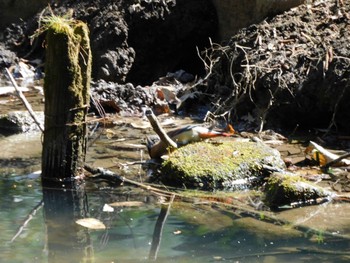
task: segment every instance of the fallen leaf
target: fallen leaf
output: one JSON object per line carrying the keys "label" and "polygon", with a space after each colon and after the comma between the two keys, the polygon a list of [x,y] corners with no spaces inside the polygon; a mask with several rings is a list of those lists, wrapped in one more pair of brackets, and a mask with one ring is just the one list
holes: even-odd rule
{"label": "fallen leaf", "polygon": [[178,235],[182,233],[181,230],[177,230],[173,232],[174,235]]}
{"label": "fallen leaf", "polygon": [[137,123],[134,122],[130,123],[131,126],[136,129],[146,129],[151,128],[151,126],[149,122],[145,122]]}
{"label": "fallen leaf", "polygon": [[157,98],[161,100],[165,100],[165,96],[163,92],[161,91],[163,90],[157,89],[156,88]]}
{"label": "fallen leaf", "polygon": [[118,202],[110,203],[109,205],[113,207],[136,207],[134,206],[138,207],[144,205],[144,203],[139,201],[125,201],[123,202]]}
{"label": "fallen leaf", "polygon": [[106,229],[106,226],[100,220],[93,218],[84,218],[76,221],[76,223],[84,227],[91,229],[99,230],[104,229]]}
{"label": "fallen leaf", "polygon": [[108,139],[112,139],[114,137],[115,133],[114,131],[110,129],[106,129],[105,132],[106,136]]}
{"label": "fallen leaf", "polygon": [[114,212],[114,208],[107,204],[104,204],[103,208],[103,212]]}
{"label": "fallen leaf", "polygon": [[235,131],[232,125],[230,124],[228,124],[226,128],[226,131],[231,134],[235,134]]}

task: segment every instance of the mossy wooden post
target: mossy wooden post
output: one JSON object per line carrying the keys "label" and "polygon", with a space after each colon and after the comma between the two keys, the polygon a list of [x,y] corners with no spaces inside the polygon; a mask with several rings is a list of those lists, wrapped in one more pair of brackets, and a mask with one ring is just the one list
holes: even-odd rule
{"label": "mossy wooden post", "polygon": [[46,33],[46,50],[45,73],[44,91],[45,103],[45,127],[43,143],[42,162],[42,178],[43,184],[53,182],[71,182],[72,177],[76,176],[85,159],[86,147],[86,115],[90,97],[91,54],[88,29],[85,23],[59,17],[53,16],[47,18],[45,27]]}

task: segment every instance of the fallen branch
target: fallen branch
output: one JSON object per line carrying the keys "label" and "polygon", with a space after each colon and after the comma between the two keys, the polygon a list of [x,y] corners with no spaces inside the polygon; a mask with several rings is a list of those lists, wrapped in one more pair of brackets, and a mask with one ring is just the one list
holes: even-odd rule
{"label": "fallen branch", "polygon": [[178,148],[177,144],[170,138],[161,126],[156,117],[152,111],[153,110],[147,110],[146,113],[146,115],[152,127],[159,137],[162,142],[166,144],[167,147],[171,146],[173,148]]}
{"label": "fallen branch", "polygon": [[[205,200],[209,203],[216,205],[221,205],[227,208],[230,208],[236,211],[242,216],[246,216],[254,218],[265,222],[270,224],[282,226],[291,226],[292,228],[297,230],[308,235],[317,234],[318,230],[311,227],[300,225],[302,224],[294,224],[290,221],[283,219],[279,219],[275,217],[273,213],[266,211],[258,211],[254,209],[244,206],[240,200],[236,200],[239,204],[233,203],[233,199],[230,203],[227,203],[227,198],[221,199],[219,196],[214,202],[212,195],[206,196],[200,196],[196,195],[195,197],[199,199]],[[83,166],[86,170],[94,174],[98,174],[96,177],[119,182],[120,184],[127,183],[141,188],[151,192],[155,194],[161,194],[172,198],[173,201],[176,198],[181,198],[181,200],[188,200],[189,196],[180,193],[168,191],[153,187],[147,184],[137,182],[119,175],[111,171],[107,170],[103,168],[94,168],[86,164]],[[334,196],[331,201],[345,202],[349,202],[349,198],[344,196]],[[333,233],[324,230],[323,235],[326,237],[334,237],[334,233]],[[336,235],[336,237],[346,240],[350,240],[350,236],[346,235]]]}
{"label": "fallen branch", "polygon": [[120,184],[126,183],[132,185],[139,187],[143,189],[157,193],[165,194],[170,196],[171,195],[178,195],[178,194],[163,190],[159,189],[143,183],[137,182],[133,180],[126,178],[111,171],[101,167],[93,167],[85,163],[84,165],[84,169],[89,172],[96,176],[93,177],[98,177],[104,179],[116,182]]}
{"label": "fallen branch", "polygon": [[146,115],[152,127],[159,137],[160,141],[156,143],[148,143],[147,147],[148,149],[149,154],[151,158],[158,158],[160,157],[160,153],[166,152],[166,151],[170,152],[178,148],[178,144],[174,142],[164,130],[161,126],[156,117],[153,113],[152,110],[146,110]]}
{"label": "fallen branch", "polygon": [[32,108],[30,104],[25,97],[21,91],[13,77],[10,72],[6,67],[5,69],[7,74],[10,79],[11,82],[16,91],[17,95],[20,99],[37,125],[41,131],[42,132],[44,132],[44,128],[42,124],[37,117]]}

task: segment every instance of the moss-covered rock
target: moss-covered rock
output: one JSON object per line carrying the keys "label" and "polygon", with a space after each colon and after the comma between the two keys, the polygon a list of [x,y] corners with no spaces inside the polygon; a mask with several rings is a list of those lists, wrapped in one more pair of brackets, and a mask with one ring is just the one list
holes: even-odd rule
{"label": "moss-covered rock", "polygon": [[265,189],[265,203],[272,208],[276,208],[280,206],[287,205],[294,205],[292,204],[301,205],[312,204],[318,201],[316,199],[331,197],[333,193],[306,180],[300,176],[289,173],[274,173],[270,175],[267,181]]}
{"label": "moss-covered rock", "polygon": [[242,141],[225,141],[221,143],[216,143],[200,142],[187,145],[170,154],[169,159],[164,162],[162,166],[162,181],[167,184],[189,188],[196,188],[212,190],[215,189],[225,189],[227,190],[248,187],[256,179],[267,174],[264,165],[272,166],[280,169],[284,168],[284,164],[280,157],[279,152],[261,143]]}

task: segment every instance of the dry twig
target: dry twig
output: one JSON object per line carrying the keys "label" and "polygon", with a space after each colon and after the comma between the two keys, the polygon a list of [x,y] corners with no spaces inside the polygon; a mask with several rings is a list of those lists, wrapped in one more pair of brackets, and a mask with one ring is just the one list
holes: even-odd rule
{"label": "dry twig", "polygon": [[42,124],[37,117],[30,104],[25,97],[17,85],[17,84],[10,72],[6,67],[5,69],[7,74],[16,91],[17,95],[20,99],[37,125],[42,132],[44,132],[44,128]]}

